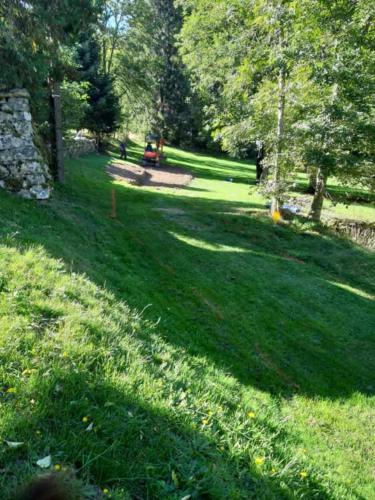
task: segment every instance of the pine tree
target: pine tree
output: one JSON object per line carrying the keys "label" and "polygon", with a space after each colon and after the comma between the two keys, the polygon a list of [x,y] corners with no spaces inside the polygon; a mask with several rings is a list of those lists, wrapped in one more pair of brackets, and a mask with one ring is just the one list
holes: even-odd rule
{"label": "pine tree", "polygon": [[188,142],[191,138],[193,131],[193,123],[190,102],[192,97],[187,72],[179,54],[177,46],[177,36],[180,31],[182,23],[182,15],[180,9],[175,7],[173,0],[135,0],[128,11],[128,21],[129,27],[117,58],[115,70],[116,77],[119,87],[128,100],[141,102],[151,130],[171,142],[177,145],[184,141]]}
{"label": "pine tree", "polygon": [[176,46],[176,38],[181,29],[182,19],[180,10],[175,8],[173,0],[153,0],[153,9],[158,13],[156,33],[154,37],[156,51],[159,63],[156,102],[158,108],[154,114],[154,127],[160,130],[163,136],[175,144],[179,144],[191,134],[190,127],[191,116],[187,102],[190,90],[186,74]]}
{"label": "pine tree", "polygon": [[102,71],[100,67],[100,51],[98,42],[92,33],[85,33],[81,38],[81,42],[77,52],[77,60],[80,66],[80,72],[82,79],[89,83],[88,94],[88,107],[82,123],[83,127],[91,131],[95,134],[99,148],[101,147],[104,135],[111,133],[117,129],[119,125],[120,113],[119,100],[113,88],[113,81],[110,75]]}

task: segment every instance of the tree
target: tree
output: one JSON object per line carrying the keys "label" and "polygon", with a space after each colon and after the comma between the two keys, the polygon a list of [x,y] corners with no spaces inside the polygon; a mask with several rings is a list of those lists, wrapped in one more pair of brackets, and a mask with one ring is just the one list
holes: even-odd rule
{"label": "tree", "polygon": [[102,57],[101,64],[101,70],[107,74],[112,74],[113,65],[116,51],[118,50],[125,36],[128,25],[129,11],[131,3],[129,0],[105,0],[103,10],[99,20],[100,37],[101,45],[101,53]]}
{"label": "tree", "polygon": [[[45,94],[42,90],[42,85],[48,82],[52,99],[55,104],[52,116],[54,117],[52,140],[55,172],[61,182],[64,177],[64,171],[61,132],[62,128],[60,84],[64,77],[69,59],[67,54],[76,41],[82,26],[82,18],[88,24],[95,21],[101,6],[101,0],[56,0],[52,2],[45,0],[0,0],[0,26],[1,30],[0,41],[1,45],[0,56],[0,62],[5,70],[0,78],[0,84],[7,86],[24,86],[31,90],[35,105],[35,97]],[[48,106],[36,106],[40,109]]]}
{"label": "tree", "polygon": [[[305,94],[303,114],[296,120],[296,129],[298,133],[298,152],[303,162],[316,172],[316,186],[309,216],[314,220],[320,220],[324,197],[328,178],[334,175],[342,184],[361,183],[368,187],[373,187],[375,150],[373,138],[375,134],[375,104],[373,99],[375,88],[374,78],[375,66],[373,51],[375,44],[375,32],[373,25],[375,10],[373,3],[367,1],[353,2],[346,0],[339,2],[329,2],[325,0],[315,0],[301,3],[301,18],[304,28],[301,38],[304,46],[310,48],[304,56],[308,60],[310,75],[310,90]],[[313,39],[303,40],[310,32],[316,33]]]}
{"label": "tree", "polygon": [[206,107],[214,132],[226,150],[233,153],[253,142],[260,141],[264,144],[266,153],[263,164],[268,172],[268,179],[262,190],[272,198],[272,211],[277,210],[294,172],[300,168],[316,171],[316,187],[310,217],[319,220],[328,176],[335,175],[343,182],[364,181],[369,185],[373,181],[370,172],[373,167],[374,147],[373,135],[374,131],[374,60],[373,56],[374,40],[374,4],[367,0],[352,1],[304,0],[253,0],[249,6],[238,0],[217,0],[213,5],[207,0],[179,0],[185,9],[185,20],[182,31],[182,51],[185,62],[194,73],[198,87],[208,98],[210,105]]}
{"label": "tree", "polygon": [[143,115],[147,117],[148,125],[152,131],[162,135],[172,143],[179,144],[192,134],[193,129],[190,102],[192,98],[190,88],[188,75],[179,55],[176,43],[176,38],[181,28],[182,18],[180,9],[175,7],[173,0],[136,0],[128,7],[127,24],[127,29],[117,54],[114,72],[121,94],[125,96],[127,102],[132,101],[131,106],[137,101],[144,108]]}
{"label": "tree", "polygon": [[194,73],[198,81],[198,85],[211,100],[211,105],[208,109],[217,136],[222,142],[224,148],[233,153],[238,151],[240,145],[247,147],[252,143],[261,142],[266,152],[263,162],[268,172],[266,191],[272,198],[272,211],[278,210],[286,186],[285,179],[291,167],[286,146],[289,122],[286,115],[289,97],[289,82],[294,68],[298,63],[295,47],[294,12],[293,2],[283,0],[254,0],[249,8],[239,0],[219,0],[212,6],[208,0],[189,0],[180,2],[185,6],[185,21],[182,31],[182,52],[186,63]]}
{"label": "tree", "polygon": [[80,66],[80,72],[83,80],[88,82],[88,107],[81,125],[94,133],[99,147],[101,146],[104,135],[113,132],[118,128],[120,115],[119,99],[113,88],[113,82],[111,76],[101,70],[100,65],[100,53],[99,44],[95,37],[92,33],[86,33],[82,36],[81,41],[77,54],[77,59]]}
{"label": "tree", "polygon": [[64,80],[61,85],[62,116],[63,131],[66,133],[71,130],[77,130],[81,128],[84,118],[89,106],[88,101],[88,89],[89,87],[88,82],[84,81],[80,82]]}

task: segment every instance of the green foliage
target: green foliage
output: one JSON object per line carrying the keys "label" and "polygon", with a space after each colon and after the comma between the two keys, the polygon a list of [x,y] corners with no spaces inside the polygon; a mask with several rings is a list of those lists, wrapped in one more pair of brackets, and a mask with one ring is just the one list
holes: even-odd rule
{"label": "green foliage", "polygon": [[195,131],[191,102],[193,98],[191,93],[189,79],[186,69],[183,65],[176,46],[176,37],[181,27],[182,20],[180,10],[175,7],[172,0],[165,1],[151,0],[136,0],[128,9],[128,16],[127,20],[128,28],[116,55],[116,65],[114,71],[120,92],[124,97],[123,102],[127,104],[129,110],[136,110],[136,121],[139,120],[139,108],[143,108],[142,114],[145,119],[148,128],[162,134],[169,141],[173,143],[190,142]]}
{"label": "green foliage", "polygon": [[82,125],[85,116],[88,111],[89,106],[88,101],[88,93],[89,85],[87,81],[77,82],[65,80],[61,85],[62,111],[62,120],[65,133],[73,129],[78,130]]}
{"label": "green foliage", "polygon": [[101,0],[56,0],[49,2],[42,0],[33,0],[26,2],[11,0],[0,0],[0,63],[2,70],[0,74],[0,86],[11,87],[25,87],[30,91],[33,117],[38,126],[38,130],[46,140],[50,141],[50,93],[49,86],[52,79],[65,80],[63,92],[64,104],[72,107],[63,110],[64,129],[77,126],[84,106],[84,97],[83,86],[80,90],[78,85],[70,81],[74,72],[73,49],[82,26],[82,18],[86,26],[95,21],[101,8]]}
{"label": "green foliage", "polygon": [[[279,189],[286,180],[294,178],[296,169],[314,167],[325,177],[335,175],[345,182],[361,181],[368,186],[373,186],[374,130],[374,32],[371,22],[374,18],[374,7],[369,1],[355,2],[350,1],[334,2],[321,0],[301,2],[255,0],[249,9],[239,0],[219,0],[212,5],[208,0],[179,1],[185,7],[185,19],[181,37],[184,60],[196,76],[197,85],[209,103],[206,109],[214,133],[230,153],[237,154],[259,139],[264,143],[266,154],[264,165],[273,169],[277,163],[282,178],[276,180]],[[282,141],[278,135],[278,115],[280,100],[280,71],[285,79]]]}
{"label": "green foliage", "polygon": [[119,125],[120,113],[119,99],[114,90],[112,77],[108,73],[104,73],[100,67],[100,52],[99,43],[92,34],[88,32],[82,36],[81,41],[77,53],[77,60],[80,67],[80,73],[84,81],[88,82],[88,105],[83,119],[81,125],[94,133],[100,142],[104,134],[109,134],[117,129]]}
{"label": "green foliage", "polygon": [[[298,115],[295,120],[297,148],[299,155],[304,163],[318,168],[327,176],[335,175],[344,183],[359,181],[368,186],[372,184],[375,150],[373,138],[375,133],[375,106],[373,98],[375,90],[375,64],[373,54],[375,46],[375,33],[368,24],[375,14],[374,8],[366,2],[360,2],[356,5],[348,1],[335,4],[321,0],[301,3],[301,36],[306,52],[304,56],[309,66],[310,78],[305,85],[306,91],[301,96],[296,105]],[[314,38],[305,34],[314,32]]]}

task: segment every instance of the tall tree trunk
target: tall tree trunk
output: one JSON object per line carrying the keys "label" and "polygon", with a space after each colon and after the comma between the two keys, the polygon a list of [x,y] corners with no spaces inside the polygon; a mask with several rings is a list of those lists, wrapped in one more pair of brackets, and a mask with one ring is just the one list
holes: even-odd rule
{"label": "tall tree trunk", "polygon": [[115,31],[112,38],[110,52],[107,66],[107,70],[105,67],[104,69],[108,75],[109,74],[110,74],[111,69],[115,50],[118,44],[119,33],[120,25],[120,21],[117,21]]}
{"label": "tall tree trunk", "polygon": [[105,38],[105,34],[103,38],[102,53],[102,68],[104,73],[107,73],[107,44]]}
{"label": "tall tree trunk", "polygon": [[314,167],[308,167],[307,171],[308,179],[308,185],[307,192],[311,194],[314,194],[316,189],[317,181],[317,169]]}
{"label": "tall tree trunk", "polygon": [[275,162],[273,174],[273,186],[276,192],[274,193],[271,206],[271,213],[280,210],[280,201],[277,190],[279,186],[281,175],[281,157],[283,148],[284,128],[285,100],[285,71],[283,67],[281,67],[279,72],[278,85],[278,106],[277,129],[277,141]]}
{"label": "tall tree trunk", "polygon": [[323,206],[325,191],[326,193],[327,175],[323,173],[321,169],[318,169],[316,180],[316,185],[315,192],[311,206],[309,214],[309,219],[319,222],[321,218],[321,214]]}
{"label": "tall tree trunk", "polygon": [[60,82],[54,81],[52,83],[52,91],[53,113],[53,142],[54,140],[53,149],[53,162],[54,162],[57,180],[61,183],[64,183],[65,179],[64,160],[64,150],[63,146],[62,125],[61,96]]}
{"label": "tall tree trunk", "polygon": [[257,148],[256,169],[256,183],[260,183],[262,179],[262,175],[264,170],[262,162],[263,162],[264,158],[264,143],[261,141],[257,141]]}

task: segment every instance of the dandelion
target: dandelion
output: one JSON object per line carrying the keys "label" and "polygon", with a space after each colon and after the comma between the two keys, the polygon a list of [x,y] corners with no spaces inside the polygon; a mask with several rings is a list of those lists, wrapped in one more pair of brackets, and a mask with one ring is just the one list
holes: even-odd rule
{"label": "dandelion", "polygon": [[253,411],[249,411],[247,415],[249,419],[253,419],[257,416],[256,415]]}
{"label": "dandelion", "polygon": [[265,458],[263,457],[256,457],[255,460],[255,464],[259,466],[262,466],[264,464],[265,460]]}
{"label": "dandelion", "polygon": [[305,479],[308,475],[309,474],[305,471],[301,471],[300,474],[299,474],[302,479]]}
{"label": "dandelion", "polygon": [[61,465],[59,464],[55,464],[54,466],[54,470],[57,471],[61,471]]}
{"label": "dandelion", "polygon": [[88,416],[84,416],[82,419],[83,424],[84,423],[87,423],[89,421],[89,417]]}
{"label": "dandelion", "polygon": [[8,388],[6,392],[10,394],[16,393],[17,391],[17,389],[13,387],[9,387],[11,388]]}
{"label": "dandelion", "polygon": [[104,488],[102,491],[104,495],[108,495],[109,493],[109,489],[108,488]]}
{"label": "dandelion", "polygon": [[209,421],[208,419],[202,419],[202,424],[205,425],[203,426],[208,425]]}

